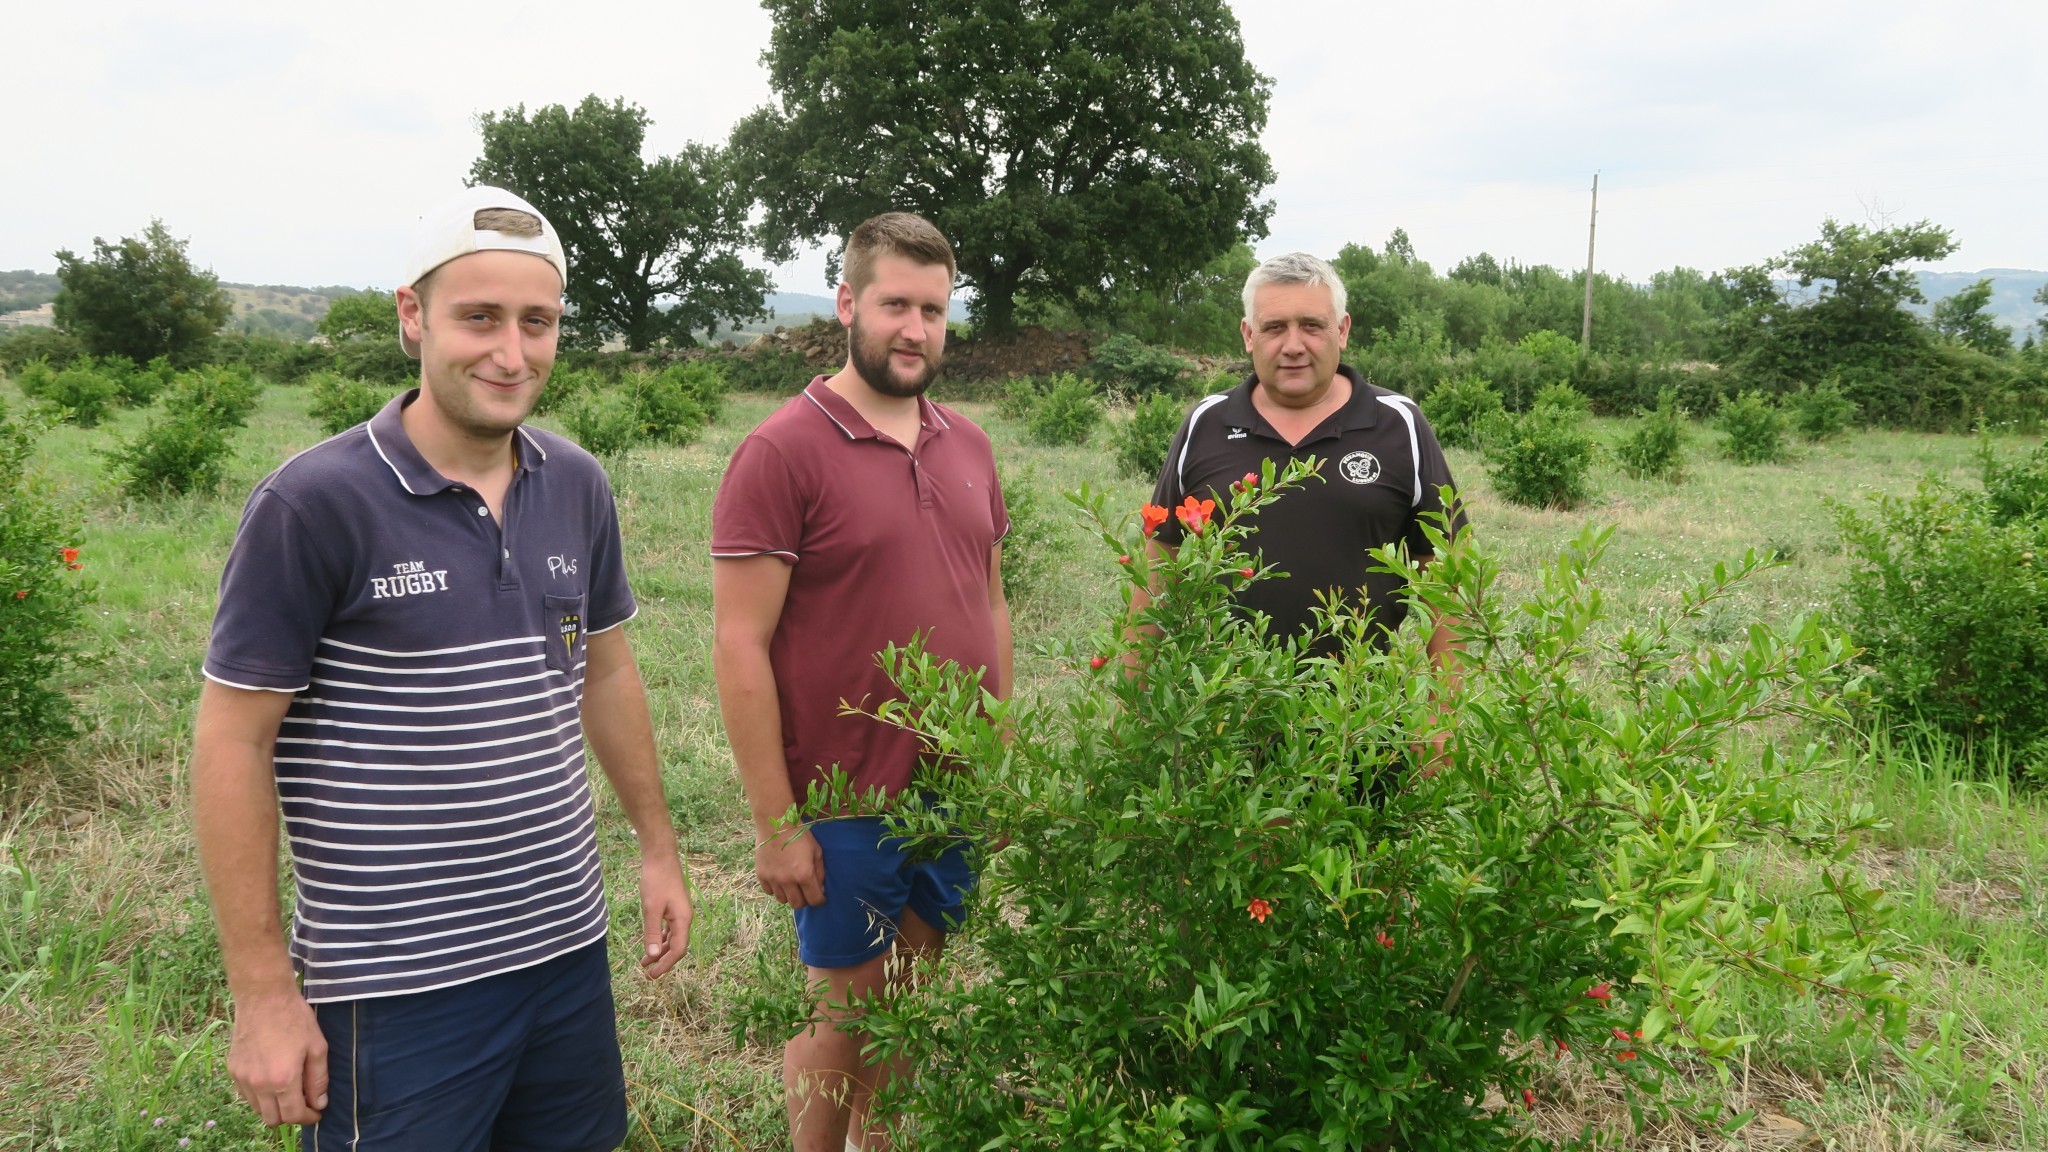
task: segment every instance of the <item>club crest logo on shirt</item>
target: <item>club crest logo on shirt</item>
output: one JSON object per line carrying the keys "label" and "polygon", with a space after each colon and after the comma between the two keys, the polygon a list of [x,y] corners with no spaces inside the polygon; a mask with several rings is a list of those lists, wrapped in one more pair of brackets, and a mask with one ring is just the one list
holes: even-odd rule
{"label": "club crest logo on shirt", "polygon": [[373,599],[399,598],[448,590],[447,569],[429,570],[425,561],[411,560],[392,564],[393,575],[386,577],[371,577],[370,588]]}
{"label": "club crest logo on shirt", "polygon": [[1372,453],[1364,451],[1355,451],[1346,455],[1340,460],[1338,469],[1343,478],[1352,483],[1362,485],[1370,484],[1377,480],[1381,472],[1381,464]]}
{"label": "club crest logo on shirt", "polygon": [[579,613],[565,613],[560,618],[558,624],[558,632],[565,646],[565,654],[572,654],[580,631],[581,620]]}

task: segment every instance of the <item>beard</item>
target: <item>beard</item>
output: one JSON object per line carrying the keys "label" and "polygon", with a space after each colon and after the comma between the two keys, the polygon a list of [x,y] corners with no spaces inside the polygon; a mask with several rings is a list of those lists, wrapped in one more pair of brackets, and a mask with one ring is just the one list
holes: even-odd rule
{"label": "beard", "polygon": [[854,370],[868,386],[881,395],[897,398],[914,398],[922,395],[933,382],[941,367],[942,356],[927,354],[921,371],[911,380],[900,379],[894,372],[889,346],[871,341],[857,314],[849,330],[849,358]]}

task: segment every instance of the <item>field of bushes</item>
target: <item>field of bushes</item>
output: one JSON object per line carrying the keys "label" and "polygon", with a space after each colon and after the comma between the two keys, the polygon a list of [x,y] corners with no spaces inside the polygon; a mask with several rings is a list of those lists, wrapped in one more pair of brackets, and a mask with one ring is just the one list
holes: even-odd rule
{"label": "field of bushes", "polygon": [[[1630,1147],[2020,1148],[2047,1144],[2048,810],[2040,800],[2048,588],[2034,563],[2048,537],[2048,451],[2016,417],[1988,435],[1858,429],[1844,388],[1820,383],[1774,395],[1723,387],[1710,366],[1603,360],[1594,368],[1538,339],[1487,352],[1396,357],[1390,342],[1360,363],[1392,385],[1408,369],[1465,488],[1476,542],[1501,570],[1494,591],[1510,603],[1542,592],[1540,573],[1591,523],[1613,531],[1592,575],[1614,629],[1674,617],[1691,582],[1752,550],[1769,564],[1730,595],[1682,618],[1683,639],[1706,650],[1740,645],[1755,627],[1819,615],[1846,625],[1870,653],[1840,697],[1849,721],[1793,720],[1743,733],[1732,763],[1761,764],[1765,749],[1820,748],[1831,765],[1800,803],[1868,805],[1843,861],[1884,894],[1896,939],[1889,949],[1908,1004],[1897,1036],[1835,1031],[1829,1011],[1774,987],[1733,985],[1724,993],[1737,1030],[1761,1037],[1720,1070],[1677,1052],[1667,1073],[1703,1093],[1705,1112],[1631,1120],[1629,1099],[1588,1053],[1549,1061],[1516,1125],[1559,1141],[1590,1130]],[[223,1070],[229,1009],[185,815],[185,760],[214,588],[245,492],[274,465],[388,400],[404,368],[385,349],[345,345],[324,359],[272,347],[210,366],[18,362],[0,388],[11,511],[0,511],[0,595],[23,590],[5,627],[0,699],[23,724],[0,740],[0,1148],[285,1148],[234,1100]],[[668,791],[700,902],[691,956],[660,984],[630,974],[638,922],[626,873],[610,870],[618,983],[637,1149],[775,1148],[784,1139],[778,1053],[743,1041],[746,1008],[795,963],[787,915],[754,888],[745,811],[718,724],[709,658],[709,505],[729,451],[811,369],[773,351],[752,357],[566,364],[536,419],[599,451],[613,476],[640,614],[629,630],[651,691]],[[1097,547],[1062,494],[1090,485],[1118,515],[1135,514],[1190,391],[1229,382],[1229,368],[1202,379],[1158,349],[1123,340],[1081,372],[956,389],[960,406],[994,436],[1018,530],[1007,548],[1022,697],[1055,703],[1092,690],[1071,652],[1118,607],[1116,558]],[[1763,892],[1804,890],[1824,863],[1760,847],[1726,860],[1726,871]],[[610,867],[633,858],[625,823],[600,787],[600,839]]]}

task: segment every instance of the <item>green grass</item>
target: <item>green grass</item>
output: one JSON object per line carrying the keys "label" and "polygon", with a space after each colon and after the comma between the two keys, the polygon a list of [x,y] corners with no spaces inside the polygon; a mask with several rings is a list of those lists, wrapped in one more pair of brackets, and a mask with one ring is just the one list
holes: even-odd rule
{"label": "green grass", "polygon": [[[0,783],[0,1124],[0,1148],[124,1148],[284,1148],[291,1142],[260,1130],[225,1078],[228,1006],[185,813],[185,755],[217,577],[247,491],[269,468],[321,438],[299,390],[272,387],[238,444],[238,462],[218,494],[128,503],[111,487],[99,452],[142,422],[124,411],[97,430],[58,429],[44,443],[46,468],[81,517],[84,571],[101,590],[86,644],[98,657],[73,686],[87,722],[82,736]],[[1889,1052],[1827,1040],[1815,1005],[1758,997],[1738,1000],[1752,1026],[1773,1033],[1726,1084],[1702,1082],[1731,1108],[1793,1116],[1834,1148],[2048,1147],[2041,1052],[2048,1051],[2048,808],[1925,741],[1862,746],[1843,738],[1850,764],[1838,791],[1876,806],[1891,826],[1858,849],[1857,862],[1895,895],[1922,1003],[1915,1034],[1951,1039],[1943,1060],[1917,1071]],[[628,628],[652,695],[667,784],[700,901],[692,953],[670,977],[652,984],[630,971],[637,931],[626,824],[602,788],[601,841],[611,875],[621,1028],[632,1088],[635,1150],[784,1146],[778,1052],[733,1044],[729,1012],[758,971],[795,963],[788,915],[754,888],[743,805],[720,730],[710,663],[709,505],[731,447],[778,402],[743,394],[695,446],[637,451],[611,466],[641,616]],[[1701,570],[1755,547],[1787,559],[1701,626],[1707,641],[1824,607],[1845,567],[1825,502],[1909,491],[1925,471],[1968,478],[1972,442],[1958,437],[1864,432],[1774,466],[1741,469],[1717,457],[1714,434],[1693,425],[1688,483],[1634,482],[1603,466],[1595,503],[1571,514],[1511,508],[1493,497],[1474,454],[1449,453],[1468,494],[1474,530],[1502,563],[1504,595],[1528,591],[1530,574],[1589,521],[1617,526],[1600,578],[1616,620],[1667,608]],[[1018,604],[1020,690],[1056,694],[1074,683],[1042,650],[1089,627],[1113,594],[1113,562],[1073,523],[1059,494],[1089,483],[1134,511],[1150,485],[1116,475],[1100,429],[1092,446],[1036,449],[989,405],[962,405],[993,434],[1006,475],[1029,477],[1050,513],[1066,518],[1040,589]],[[1537,1119],[1548,1132],[1630,1131],[1625,1111],[1583,1070],[1564,1066]],[[1628,1147],[1722,1148],[1722,1138],[1676,1125],[1622,1138]],[[1808,864],[1758,858],[1746,867],[1767,885]],[[1604,441],[1619,438],[1621,422],[1594,421]]]}

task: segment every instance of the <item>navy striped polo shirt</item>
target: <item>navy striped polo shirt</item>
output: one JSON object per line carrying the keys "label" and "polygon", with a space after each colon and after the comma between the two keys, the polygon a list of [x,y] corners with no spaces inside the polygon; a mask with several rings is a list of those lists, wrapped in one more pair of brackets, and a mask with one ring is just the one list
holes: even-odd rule
{"label": "navy striped polo shirt", "polygon": [[475,492],[436,473],[407,438],[399,415],[418,389],[392,400],[375,418],[298,454],[260,483],[247,504],[226,568],[203,672],[226,686],[294,693],[274,750],[276,783],[294,864],[297,896],[290,950],[312,1003],[426,991],[537,964],[604,937],[607,925],[580,719],[586,640],[633,617],[611,489],[595,458],[561,437],[522,426],[512,441],[519,461],[498,522]]}

